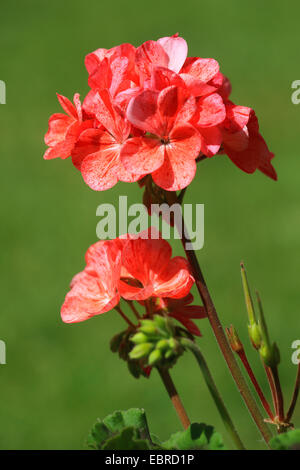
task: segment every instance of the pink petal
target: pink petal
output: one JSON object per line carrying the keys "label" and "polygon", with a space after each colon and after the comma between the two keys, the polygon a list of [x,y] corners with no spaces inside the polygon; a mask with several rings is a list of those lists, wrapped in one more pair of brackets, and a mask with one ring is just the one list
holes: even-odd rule
{"label": "pink petal", "polygon": [[173,37],[167,37],[161,38],[157,41],[163,48],[169,58],[168,63],[168,68],[178,74],[182,67],[185,62],[187,56],[188,48],[186,41],[182,38],[177,36]]}
{"label": "pink petal", "polygon": [[158,111],[158,107],[157,102],[159,94],[157,91],[145,90],[137,96],[129,101],[127,112],[127,119],[136,127],[146,132],[149,132],[156,135],[160,135],[162,131],[162,127],[161,118]]}
{"label": "pink petal", "polygon": [[67,323],[71,323],[83,321],[88,319],[95,315],[110,311],[119,301],[119,295],[117,292],[112,295],[106,292],[98,281],[97,278],[83,271],[80,275],[77,275],[75,280],[72,283],[72,289],[67,295],[61,310],[61,316],[63,321]]}

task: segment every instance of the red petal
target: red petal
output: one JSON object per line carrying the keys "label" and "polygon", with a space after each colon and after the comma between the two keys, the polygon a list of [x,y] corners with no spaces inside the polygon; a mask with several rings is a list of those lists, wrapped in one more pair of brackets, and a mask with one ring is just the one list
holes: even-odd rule
{"label": "red petal", "polygon": [[225,106],[221,97],[216,93],[199,99],[198,103],[199,111],[199,118],[197,121],[197,126],[202,127],[208,127],[215,126],[223,122],[226,116],[226,111]]}
{"label": "red petal", "polygon": [[156,170],[163,164],[164,158],[164,147],[158,139],[147,137],[136,137],[127,140],[123,145],[120,156],[122,162],[127,171],[140,175],[148,174]]}
{"label": "red petal", "polygon": [[136,49],[136,63],[141,72],[142,78],[150,77],[153,67],[156,66],[164,67],[168,68],[169,58],[163,47],[157,42],[151,40],[146,42]]}
{"label": "red petal", "polygon": [[213,59],[207,58],[208,59],[200,58],[189,58],[182,70],[183,73],[187,73],[191,75],[202,82],[206,83],[214,77],[219,71],[219,65],[217,61]]}
{"label": "red petal", "polygon": [[69,127],[74,121],[72,118],[63,114],[53,114],[50,118],[48,124],[48,130],[45,136],[45,144],[48,146],[53,146],[62,141],[65,137],[67,131]]}
{"label": "red petal", "polygon": [[164,189],[171,191],[182,189],[188,185],[194,178],[196,171],[196,165],[195,160],[200,153],[201,145],[201,138],[196,129],[189,125],[174,128],[170,136],[170,143],[165,146],[166,150],[164,164],[152,174],[153,179],[156,184]]}
{"label": "red petal", "polygon": [[162,132],[162,125],[160,116],[158,110],[157,102],[159,93],[156,91],[146,90],[134,98],[130,100],[127,110],[127,117],[130,122],[136,127],[146,132],[149,132],[156,135],[160,135]]}
{"label": "red petal", "polygon": [[222,141],[222,134],[220,130],[216,127],[210,127],[208,128],[201,128],[201,135],[202,139],[201,152],[208,157],[212,157],[214,155],[219,151]]}
{"label": "red petal", "polygon": [[75,107],[68,98],[64,97],[63,95],[57,94],[57,97],[60,104],[64,110],[68,115],[76,120],[78,119],[77,111]]}

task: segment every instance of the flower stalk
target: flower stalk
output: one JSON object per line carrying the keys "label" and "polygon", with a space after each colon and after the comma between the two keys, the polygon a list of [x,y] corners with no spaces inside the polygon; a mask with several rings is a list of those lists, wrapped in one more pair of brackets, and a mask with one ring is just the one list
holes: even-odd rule
{"label": "flower stalk", "polygon": [[177,391],[169,372],[166,368],[162,368],[158,367],[158,371],[164,385],[170,398],[183,427],[185,430],[189,427],[191,423]]}

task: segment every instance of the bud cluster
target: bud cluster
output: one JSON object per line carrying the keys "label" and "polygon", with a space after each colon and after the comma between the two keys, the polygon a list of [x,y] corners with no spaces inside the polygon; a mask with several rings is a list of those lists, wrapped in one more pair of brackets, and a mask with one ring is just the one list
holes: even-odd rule
{"label": "bud cluster", "polygon": [[156,315],[151,319],[146,319],[142,320],[137,332],[131,339],[135,346],[134,347],[129,354],[130,359],[144,359],[145,365],[152,366],[165,367],[169,368],[174,365],[178,357],[182,355],[184,350],[179,341],[183,330],[180,328],[176,327],[170,317]]}

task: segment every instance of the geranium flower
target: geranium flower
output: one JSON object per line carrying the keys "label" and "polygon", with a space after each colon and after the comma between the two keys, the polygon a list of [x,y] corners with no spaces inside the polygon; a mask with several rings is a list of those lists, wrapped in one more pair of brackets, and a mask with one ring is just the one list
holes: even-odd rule
{"label": "geranium flower", "polygon": [[77,139],[79,135],[83,130],[93,126],[93,121],[88,119],[84,121],[79,97],[79,93],[74,95],[74,105],[64,96],[57,94],[58,100],[66,114],[58,113],[52,115],[49,120],[49,129],[45,136],[45,142],[48,147],[44,155],[44,159],[49,159],[60,158],[64,159],[70,156]]}
{"label": "geranium flower", "polygon": [[[49,147],[43,158],[48,159],[59,157],[64,159],[71,155],[73,163],[81,172],[86,183],[94,190],[107,190],[119,181],[136,182],[139,178],[151,174],[156,185],[167,191],[176,191],[184,188],[190,184],[196,173],[196,159],[199,154],[209,157],[225,152],[234,163],[245,172],[252,173],[257,169],[276,180],[276,173],[271,163],[273,157],[260,133],[254,111],[242,106],[237,106],[230,102],[231,85],[227,77],[222,74],[218,62],[212,58],[187,57],[188,49],[186,41],[177,34],[170,37],[147,41],[137,48],[127,43],[108,49],[99,49],[86,56],[85,63],[89,75],[88,82],[90,89],[81,107],[78,93],[74,97],[74,105],[65,97],[57,95],[66,114],[54,114],[49,121],[49,129],[44,140]],[[238,116],[245,111],[246,116]]]}
{"label": "geranium flower", "polygon": [[71,290],[66,296],[61,312],[63,321],[69,323],[84,321],[96,315],[107,312],[115,307],[119,302],[121,297],[130,300],[146,300],[152,297],[160,297],[181,298],[188,294],[194,281],[187,260],[179,256],[172,258],[172,249],[168,242],[160,238],[152,239],[139,237],[148,237],[152,233],[158,237],[162,236],[155,230],[151,228],[147,231],[136,235],[128,234],[114,240],[97,242],[88,249],[85,256],[86,264],[85,269],[74,277],[71,283]]}
{"label": "geranium flower", "polygon": [[134,171],[142,176],[151,172],[153,180],[156,184],[166,190],[173,191],[186,187],[193,180],[196,170],[196,164],[195,160],[199,154],[201,147],[201,136],[195,128],[188,121],[196,113],[195,99],[188,100],[183,103],[181,89],[175,86],[170,86],[160,92],[147,90],[131,100],[128,105],[127,114],[128,120],[136,127],[152,135],[131,138],[124,143],[121,153],[121,160],[127,170],[132,172]]}

